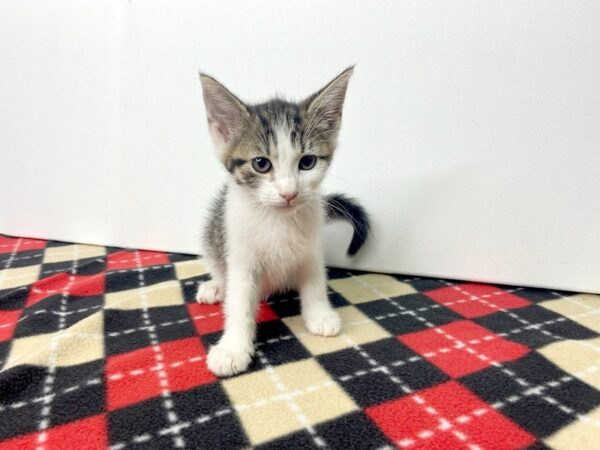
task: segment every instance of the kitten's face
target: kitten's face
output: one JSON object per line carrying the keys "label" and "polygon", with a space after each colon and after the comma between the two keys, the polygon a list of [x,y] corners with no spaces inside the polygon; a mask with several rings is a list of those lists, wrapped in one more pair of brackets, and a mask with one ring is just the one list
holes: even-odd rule
{"label": "kitten's face", "polygon": [[341,121],[342,108],[348,81],[352,73],[352,67],[343,72],[324,88],[301,103],[293,103],[277,99],[258,105],[245,105],[215,80],[205,75],[201,77],[210,131],[218,156],[237,184],[243,187],[248,194],[250,200],[260,207],[274,208],[283,211],[292,211],[316,195],[332,158]]}
{"label": "kitten's face", "polygon": [[239,136],[222,155],[222,161],[233,177],[236,183],[246,188],[251,198],[260,205],[286,209],[292,209],[318,193],[318,188],[325,175],[334,147],[330,141],[319,139],[317,130],[311,130],[310,116],[305,106],[299,105],[278,100],[274,100],[263,104],[248,107],[250,114],[247,122]]}

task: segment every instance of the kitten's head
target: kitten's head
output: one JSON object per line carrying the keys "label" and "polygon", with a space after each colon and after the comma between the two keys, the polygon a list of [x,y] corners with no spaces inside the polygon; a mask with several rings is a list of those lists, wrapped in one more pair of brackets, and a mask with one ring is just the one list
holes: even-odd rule
{"label": "kitten's head", "polygon": [[318,188],[332,159],[341,122],[343,105],[348,83],[353,71],[351,66],[320,90],[299,103],[276,99],[257,105],[245,104],[215,79],[207,75],[200,74],[210,133],[218,156],[237,184],[243,187],[257,205],[278,208],[284,211],[293,210],[318,193]]}

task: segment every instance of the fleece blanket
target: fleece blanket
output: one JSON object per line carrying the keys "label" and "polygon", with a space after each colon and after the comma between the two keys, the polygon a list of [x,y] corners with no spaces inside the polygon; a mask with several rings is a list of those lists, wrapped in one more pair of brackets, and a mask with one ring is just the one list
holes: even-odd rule
{"label": "fleece blanket", "polygon": [[297,295],[293,292],[263,300],[258,316],[257,357],[247,374],[219,380],[205,368],[207,349],[218,340],[224,326],[221,305],[198,305],[193,299],[199,283],[209,278],[200,258],[194,256],[0,236],[0,449],[78,449],[177,448],[206,449],[372,449],[397,448],[506,449],[529,448],[580,449],[600,448],[600,297],[585,294],[330,269],[329,297],[344,320],[343,334],[331,339],[308,334],[300,318]]}

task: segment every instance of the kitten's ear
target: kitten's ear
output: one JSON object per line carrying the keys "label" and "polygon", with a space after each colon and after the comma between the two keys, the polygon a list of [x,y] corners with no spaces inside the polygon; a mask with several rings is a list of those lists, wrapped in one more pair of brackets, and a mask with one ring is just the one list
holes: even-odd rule
{"label": "kitten's ear", "polygon": [[308,112],[310,127],[308,136],[319,136],[319,140],[323,139],[331,141],[334,145],[341,124],[342,112],[346,93],[349,80],[353,73],[354,66],[350,66],[331,81],[322,89],[308,98],[304,103],[307,108]]}
{"label": "kitten's ear", "polygon": [[243,102],[234,95],[215,79],[205,74],[200,73],[200,77],[203,91],[203,96],[208,122],[209,130],[214,143],[219,152],[223,152],[227,146],[241,131],[244,121],[249,112]]}

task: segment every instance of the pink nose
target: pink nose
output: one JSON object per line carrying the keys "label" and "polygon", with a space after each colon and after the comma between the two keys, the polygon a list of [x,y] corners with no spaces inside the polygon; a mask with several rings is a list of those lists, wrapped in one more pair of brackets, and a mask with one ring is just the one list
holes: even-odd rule
{"label": "pink nose", "polygon": [[280,193],[280,196],[285,199],[288,204],[294,199],[298,196],[298,192],[295,192],[291,193]]}

